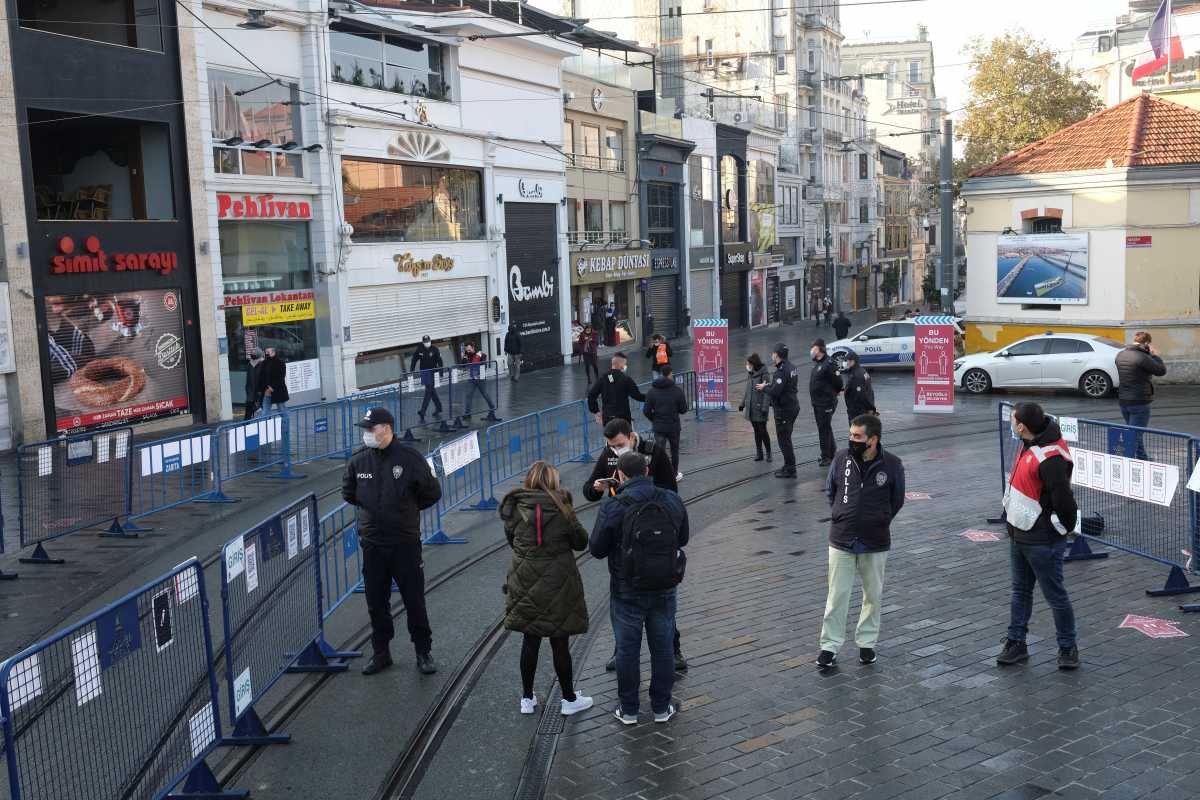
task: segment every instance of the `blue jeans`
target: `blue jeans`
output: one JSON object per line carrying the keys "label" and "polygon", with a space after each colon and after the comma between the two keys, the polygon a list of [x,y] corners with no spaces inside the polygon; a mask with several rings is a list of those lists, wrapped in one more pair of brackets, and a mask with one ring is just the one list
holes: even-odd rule
{"label": "blue jeans", "polygon": [[1025,642],[1032,610],[1034,584],[1040,584],[1042,592],[1052,611],[1055,624],[1057,642],[1060,649],[1076,646],[1076,633],[1074,612],[1064,583],[1063,566],[1068,544],[1065,536],[1053,545],[1021,544],[1012,539],[1010,556],[1012,587],[1009,640]]}
{"label": "blue jeans", "polygon": [[476,391],[481,395],[486,402],[490,410],[495,411],[495,406],[485,389],[483,380],[476,378],[471,378],[466,390],[465,405],[464,413],[469,416],[472,412],[472,402]]}
{"label": "blue jeans", "polygon": [[[1126,424],[1132,427],[1148,428],[1151,415],[1151,404],[1135,404],[1127,405],[1123,404],[1120,406],[1123,419]],[[1148,460],[1147,455],[1142,443],[1142,434],[1138,432],[1126,432],[1124,437],[1126,457],[1142,460]]]}
{"label": "blue jeans", "polygon": [[666,712],[670,703],[674,680],[674,663],[673,642],[675,630],[676,593],[674,589],[664,592],[612,592],[610,596],[610,615],[616,643],[616,667],[620,705],[624,713],[636,715],[639,709],[641,638],[644,626],[650,652],[651,674],[649,693],[652,709],[656,713]]}
{"label": "blue jeans", "polygon": [[281,411],[286,408],[286,402],[280,403],[273,402],[271,394],[264,394],[262,401],[262,416],[268,416],[273,413],[273,409],[276,411]]}

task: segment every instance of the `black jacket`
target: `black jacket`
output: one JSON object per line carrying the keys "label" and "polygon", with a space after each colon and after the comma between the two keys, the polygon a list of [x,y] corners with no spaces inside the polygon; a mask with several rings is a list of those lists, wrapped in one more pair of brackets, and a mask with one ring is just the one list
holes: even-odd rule
{"label": "black jacket", "polygon": [[654,433],[676,434],[681,431],[680,416],[688,411],[688,405],[683,389],[670,377],[663,377],[655,380],[646,394],[646,400],[643,410],[645,417],[651,421]]}
{"label": "black jacket", "polygon": [[[625,514],[636,507],[637,502],[630,506],[613,496],[605,499],[597,515],[589,540],[589,551],[593,557],[601,559],[607,558],[610,575],[610,586],[612,591],[632,591],[620,578],[622,566],[620,546]],[[663,491],[661,501],[675,524],[680,548],[686,546],[690,538],[688,515],[683,502],[674,491]],[[653,498],[657,487],[646,477],[639,477],[628,481],[616,490],[620,497],[643,502]]]}
{"label": "black jacket", "polygon": [[810,375],[809,392],[813,407],[826,409],[836,407],[838,394],[843,388],[842,381],[831,358],[827,356],[818,361],[814,360],[813,366]]}
{"label": "black jacket", "polygon": [[905,498],[905,474],[903,464],[899,458],[886,451],[879,444],[879,451],[873,460],[863,465],[846,450],[839,451],[835,456],[827,477],[825,492],[831,504],[832,519],[829,537],[830,545],[838,549],[859,552],[876,552],[890,549],[890,523],[903,506]]}
{"label": "black jacket", "polygon": [[845,339],[852,325],[850,320],[843,315],[839,314],[833,321],[832,326],[838,339]]}
{"label": "black jacket", "polygon": [[746,419],[752,422],[766,422],[769,415],[770,399],[766,391],[760,391],[755,388],[759,383],[770,383],[770,376],[765,366],[748,375],[743,401],[739,407]]}
{"label": "black jacket", "polygon": [[[1042,512],[1030,531],[1021,531],[1010,525],[1006,526],[1009,534],[1020,544],[1055,544],[1064,537],[1054,527],[1050,519],[1050,514],[1055,513],[1066,531],[1074,530],[1078,515],[1078,508],[1071,485],[1072,463],[1060,457],[1055,456],[1046,459],[1039,464],[1038,473],[1043,485],[1039,500]],[[1051,422],[1045,431],[1028,444],[1045,446],[1063,438],[1058,423]]]}
{"label": "black jacket", "polygon": [[673,351],[669,342],[663,341],[666,349],[667,362],[664,364],[658,364],[656,360],[658,345],[653,343],[648,346],[646,352],[646,356],[650,363],[653,370],[658,371],[663,366],[668,366],[673,355]]}
{"label": "black jacket", "polygon": [[253,364],[247,361],[246,366],[245,389],[247,405],[258,405],[262,402],[259,395],[258,386],[259,377],[261,373],[262,361],[257,364]]}
{"label": "black jacket", "polygon": [[605,421],[617,418],[622,418],[633,422],[629,404],[630,398],[643,403],[646,399],[633,379],[620,370],[613,369],[600,377],[587,392],[587,400],[589,411],[593,413],[600,412]]}
{"label": "black jacket", "polygon": [[257,389],[260,399],[265,393],[267,388],[272,389],[272,402],[277,404],[287,402],[289,398],[286,382],[286,365],[277,355],[265,358],[258,368]]}
{"label": "black jacket", "polygon": [[[677,492],[676,472],[666,451],[653,440],[638,437],[634,449],[646,458],[648,466],[648,474],[655,486]],[[613,492],[597,491],[594,487],[595,481],[608,479],[616,476],[618,457],[613,451],[611,447],[606,445],[599,457],[582,491],[586,499],[594,502]]]}
{"label": "black jacket", "polygon": [[505,336],[504,343],[505,354],[518,355],[522,353],[522,344],[520,334],[514,327],[510,327]]}
{"label": "black jacket", "polygon": [[436,503],[441,498],[441,487],[424,457],[417,451],[393,439],[386,449],[364,448],[356,452],[349,461],[343,476],[342,495],[345,502],[358,507],[358,534],[365,544],[379,545],[419,542],[421,537],[420,512]]}
{"label": "black jacket", "polygon": [[777,420],[782,416],[799,414],[798,389],[798,377],[792,364],[786,359],[779,363],[765,390],[771,406],[775,409]]}
{"label": "black jacket", "polygon": [[439,348],[435,345],[431,345],[427,347],[422,344],[418,346],[414,352],[411,360],[410,371],[438,369],[444,367]]}
{"label": "black jacket", "polygon": [[1130,345],[1118,353],[1115,360],[1119,378],[1118,399],[1121,404],[1136,405],[1151,403],[1155,392],[1152,376],[1162,376],[1166,374],[1166,367],[1161,358],[1152,355],[1141,346]]}
{"label": "black jacket", "polygon": [[852,369],[848,369],[843,373],[842,378],[845,384],[845,400],[848,413],[852,418],[867,413],[876,411],[875,399],[871,379],[864,366],[858,365]]}

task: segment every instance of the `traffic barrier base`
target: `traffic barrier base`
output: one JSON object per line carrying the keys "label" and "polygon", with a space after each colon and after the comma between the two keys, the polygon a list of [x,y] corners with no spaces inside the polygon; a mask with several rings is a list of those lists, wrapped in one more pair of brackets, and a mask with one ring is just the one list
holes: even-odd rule
{"label": "traffic barrier base", "polygon": [[17,573],[9,572],[7,573],[0,569],[0,581],[8,581],[17,579],[20,575]]}
{"label": "traffic barrier base", "polygon": [[466,544],[468,540],[464,538],[451,537],[446,534],[443,529],[439,528],[438,530],[422,539],[422,544],[427,545]]}
{"label": "traffic barrier base", "polygon": [[1068,562],[1075,561],[1104,559],[1108,557],[1109,553],[1098,552],[1092,551],[1087,541],[1087,537],[1083,535],[1076,536],[1064,560]]}
{"label": "traffic barrier base", "polygon": [[277,733],[270,733],[252,705],[238,717],[230,734],[221,738],[219,746],[255,746],[260,745],[283,744],[290,742],[291,734]]}
{"label": "traffic barrier base", "polygon": [[350,657],[361,655],[361,651],[352,655],[340,655],[335,651],[328,656],[322,646],[332,649],[325,641],[322,634],[320,640],[310,643],[298,656],[295,662],[285,671],[290,674],[299,673],[334,673],[347,671],[348,665],[344,659]]}
{"label": "traffic barrier base", "polygon": [[202,761],[197,767],[190,772],[179,792],[174,792],[167,795],[164,800],[218,800],[228,798],[249,798],[251,793],[247,790],[224,790],[206,763]]}
{"label": "traffic barrier base", "polygon": [[40,541],[35,547],[33,552],[30,556],[19,558],[20,563],[31,564],[58,565],[65,563],[64,559],[51,558]]}
{"label": "traffic barrier base", "polygon": [[1163,588],[1158,590],[1146,590],[1146,595],[1152,597],[1169,596],[1194,593],[1200,593],[1200,585],[1192,586],[1182,568],[1177,565],[1171,565],[1171,569]]}

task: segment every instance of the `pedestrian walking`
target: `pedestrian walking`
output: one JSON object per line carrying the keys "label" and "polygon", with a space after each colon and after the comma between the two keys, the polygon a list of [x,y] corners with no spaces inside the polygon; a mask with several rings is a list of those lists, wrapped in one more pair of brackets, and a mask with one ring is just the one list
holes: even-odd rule
{"label": "pedestrian walking", "polygon": [[827,296],[823,302],[823,308],[825,315],[825,325],[827,326],[831,324],[833,305],[832,300]]}
{"label": "pedestrian walking", "polygon": [[264,416],[270,415],[274,409],[283,409],[290,398],[286,382],[286,364],[278,355],[277,351],[273,346],[265,349],[265,357],[258,369],[257,386],[257,393],[261,401]]}
{"label": "pedestrian walking", "polygon": [[999,665],[1014,665],[1028,660],[1027,634],[1032,608],[1034,585],[1039,584],[1053,615],[1058,649],[1057,666],[1069,671],[1080,666],[1074,612],[1065,584],[1063,565],[1069,545],[1069,533],[1074,531],[1079,515],[1071,484],[1073,464],[1068,444],[1063,438],[1059,425],[1048,417],[1038,403],[1017,403],[1009,421],[1021,444],[1004,497],[1005,516],[1010,543],[1010,567],[1012,583],[1009,627],[1002,651],[996,660]]}
{"label": "pedestrian walking", "polygon": [[349,460],[342,479],[342,499],[357,508],[357,530],[362,553],[361,565],[366,602],[371,625],[373,654],[362,673],[371,676],[392,665],[390,644],[395,632],[390,604],[391,587],[394,581],[403,600],[408,631],[415,650],[417,667],[422,674],[432,674],[438,670],[431,654],[432,635],[426,609],[420,522],[420,512],[438,502],[442,489],[424,456],[394,437],[394,416],[385,408],[371,408],[357,424],[362,430],[363,446]]}
{"label": "pedestrian walking", "polygon": [[599,511],[589,541],[589,550],[596,559],[607,559],[610,576],[610,612],[616,647],[616,663],[619,703],[613,714],[625,725],[637,724],[639,711],[641,638],[644,629],[650,654],[651,674],[649,693],[655,723],[667,723],[680,707],[671,696],[675,678],[671,642],[676,630],[676,587],[683,577],[686,561],[682,548],[689,542],[688,514],[683,503],[676,493],[658,488],[646,475],[646,463],[639,453],[628,452],[619,457],[616,475],[619,485],[614,496],[605,499]]}
{"label": "pedestrian walking", "polygon": [[589,411],[595,415],[598,422],[604,426],[614,419],[622,419],[632,422],[632,414],[629,403],[630,399],[643,403],[646,398],[639,389],[636,382],[626,374],[627,359],[624,353],[618,352],[612,357],[610,370],[594,382],[587,392],[587,402]]}
{"label": "pedestrian walking", "polygon": [[862,415],[851,421],[848,448],[837,453],[827,476],[825,491],[831,506],[831,522],[828,553],[827,600],[820,637],[820,651],[816,663],[820,669],[833,668],[844,641],[851,592],[856,573],[862,585],[862,605],[855,636],[860,662],[865,665],[875,663],[887,556],[891,546],[890,523],[905,504],[905,473],[901,459],[881,448],[881,421],[874,415]]}
{"label": "pedestrian walking", "polygon": [[[1134,334],[1133,344],[1126,347],[1116,357],[1119,383],[1118,390],[1118,400],[1123,420],[1129,426],[1141,428],[1149,427],[1151,408],[1155,392],[1153,377],[1166,375],[1166,367],[1158,351],[1152,344],[1152,337],[1148,332],[1140,331]],[[1140,431],[1134,433],[1132,444],[1127,436],[1125,448],[1127,457],[1148,461]]]}
{"label": "pedestrian walking", "polygon": [[504,346],[509,373],[509,377],[512,382],[519,382],[522,363],[522,341],[521,336],[515,324],[511,324],[505,335]]}
{"label": "pedestrian walking", "polygon": [[262,350],[255,348],[248,354],[248,358],[245,379],[245,392],[246,396],[244,408],[244,419],[248,420],[254,417],[261,405],[261,399],[258,388],[258,383],[264,356]]}
{"label": "pedestrian walking", "polygon": [[533,687],[542,639],[549,639],[554,667],[561,691],[560,713],[566,717],[586,710],[594,704],[592,698],[575,692],[569,637],[587,632],[589,618],[582,581],[573,552],[587,550],[589,534],[579,521],[573,506],[570,492],[562,488],[559,471],[540,459],[532,464],[522,486],[511,491],[501,501],[499,512],[512,555],[504,586],[506,598],[505,629],[523,634],[520,658],[521,688],[520,713],[534,714],[538,703]]}
{"label": "pedestrian walking", "polygon": [[437,391],[436,382],[437,371],[443,368],[444,364],[438,346],[432,345],[430,336],[426,335],[422,340],[421,345],[415,350],[411,360],[410,372],[420,371],[420,379],[424,388],[424,396],[418,414],[419,419],[424,422],[427,409],[432,400],[434,407],[434,418],[440,417],[443,409],[441,401]]}
{"label": "pedestrian walking", "polygon": [[662,369],[670,367],[670,359],[673,353],[669,344],[665,338],[660,334],[656,334],[647,349],[646,354],[651,363],[652,372],[658,375],[663,375]]}
{"label": "pedestrian walking", "polygon": [[[587,500],[594,502],[616,495],[619,482],[617,475],[619,459],[623,454],[631,452],[641,456],[646,464],[646,473],[657,488],[677,493],[676,472],[666,451],[656,441],[645,439],[638,435],[627,420],[615,419],[607,424],[604,432],[606,443],[582,491]],[[679,633],[676,629],[673,646],[676,671],[688,671],[688,663],[682,652]],[[615,652],[606,665],[607,671],[615,671],[616,665]]]}
{"label": "pedestrian walking", "polygon": [[820,444],[820,456],[819,466],[827,466],[832,462],[836,449],[832,425],[832,419],[837,406],[837,398],[843,387],[842,381],[834,364],[827,354],[825,340],[816,339],[810,349],[810,354],[814,363],[810,375],[809,392]]}
{"label": "pedestrian walking", "polygon": [[679,454],[681,430],[681,416],[689,411],[684,389],[675,382],[671,366],[667,364],[660,369],[660,377],[653,382],[651,387],[647,392],[643,412],[646,418],[651,421],[656,443],[664,449],[669,448],[676,481],[681,480],[683,476],[679,469]]}
{"label": "pedestrian walking", "polygon": [[467,342],[464,348],[462,364],[467,366],[468,385],[464,405],[464,421],[469,422],[472,414],[473,399],[476,393],[483,398],[489,409],[486,419],[490,421],[498,421],[495,412],[496,407],[486,390],[485,382],[481,375],[487,360],[486,354],[477,351],[473,343]]}
{"label": "pedestrian walking", "polygon": [[838,340],[846,338],[851,328],[852,324],[849,318],[840,310],[833,321],[834,332]]}
{"label": "pedestrian walking", "polygon": [[847,350],[843,359],[844,367],[841,376],[843,382],[848,422],[852,423],[855,418],[865,414],[870,414],[878,416],[873,389],[869,373],[860,363],[859,358],[854,350]]}
{"label": "pedestrian walking", "polygon": [[617,324],[615,303],[610,302],[605,310],[604,331],[605,329],[605,344],[609,346],[615,346],[618,344],[617,337]]}
{"label": "pedestrian walking", "polygon": [[600,375],[597,363],[597,356],[600,344],[599,335],[592,324],[588,323],[583,329],[578,339],[579,349],[585,368],[585,377],[589,385],[595,380],[599,380]]}
{"label": "pedestrian walking", "polygon": [[780,478],[796,478],[796,463],[792,439],[793,428],[799,412],[798,389],[798,379],[794,368],[788,359],[789,350],[786,344],[781,342],[773,348],[771,356],[776,369],[770,381],[755,383],[755,388],[766,393],[774,413],[777,442],[784,459],[784,465],[773,474]]}
{"label": "pedestrian walking", "polygon": [[770,397],[764,390],[757,387],[761,384],[768,384],[770,380],[768,370],[757,353],[751,353],[746,359],[746,367],[748,374],[744,396],[738,409],[752,425],[757,453],[755,461],[772,461],[771,442],[767,427],[770,409]]}

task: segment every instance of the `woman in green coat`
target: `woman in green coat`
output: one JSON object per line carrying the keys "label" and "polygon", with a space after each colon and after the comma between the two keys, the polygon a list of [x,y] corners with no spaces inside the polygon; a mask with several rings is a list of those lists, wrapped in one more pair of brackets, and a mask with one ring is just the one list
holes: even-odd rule
{"label": "woman in green coat", "polygon": [[758,384],[771,382],[766,367],[757,353],[751,353],[746,359],[746,368],[748,375],[744,398],[738,409],[753,427],[757,456],[754,461],[772,461],[770,436],[767,431],[767,423],[770,406],[769,399],[765,392],[755,389]]}
{"label": "woman in green coat", "polygon": [[542,637],[550,639],[554,665],[562,693],[561,712],[565,717],[591,708],[593,699],[574,692],[573,669],[569,648],[569,636],[587,632],[588,616],[583,586],[573,551],[584,551],[588,543],[588,534],[575,515],[570,493],[562,488],[558,471],[545,461],[537,461],[531,467],[522,486],[508,493],[501,502],[499,511],[513,555],[505,583],[506,601],[505,628],[524,634],[520,662],[523,690],[520,705],[521,714],[533,714],[537,705],[533,685]]}

